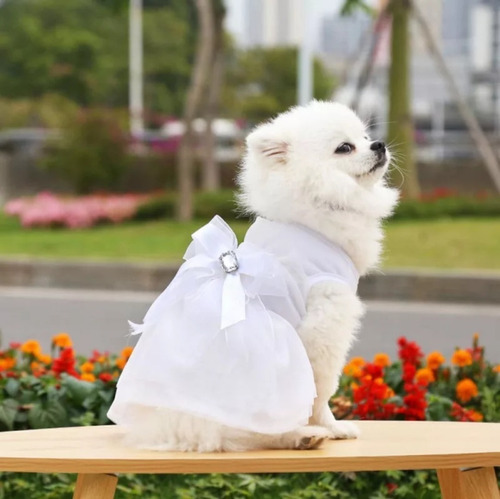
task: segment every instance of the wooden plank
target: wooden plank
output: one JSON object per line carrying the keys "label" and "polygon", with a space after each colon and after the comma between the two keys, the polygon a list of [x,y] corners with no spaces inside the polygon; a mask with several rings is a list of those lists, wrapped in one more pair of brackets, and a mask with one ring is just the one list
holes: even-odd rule
{"label": "wooden plank", "polygon": [[99,473],[192,473],[237,472],[365,471],[395,469],[436,469],[489,467],[500,465],[500,424],[490,423],[453,423],[447,422],[365,421],[358,422],[362,435],[358,440],[326,442],[321,449],[309,451],[293,451],[283,450],[212,454],[142,451],[126,447],[122,442],[122,430],[116,426],[80,427],[0,433],[0,471]]}
{"label": "wooden plank", "polygon": [[443,470],[445,469],[438,470],[438,477],[441,489],[443,499],[500,499],[500,490],[499,492],[495,471],[493,467],[487,468],[480,468],[462,471],[458,469]]}
{"label": "wooden plank", "polygon": [[79,474],[77,480],[73,497],[73,499],[113,499],[114,497],[117,483],[117,476],[108,474]]}

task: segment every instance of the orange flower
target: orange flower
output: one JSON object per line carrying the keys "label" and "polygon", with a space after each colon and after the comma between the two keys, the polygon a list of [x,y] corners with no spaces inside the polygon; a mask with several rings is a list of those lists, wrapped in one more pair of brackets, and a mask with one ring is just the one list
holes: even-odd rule
{"label": "orange flower", "polygon": [[457,383],[456,388],[456,393],[457,397],[461,402],[465,403],[478,395],[478,391],[477,386],[472,380],[468,379],[463,379]]}
{"label": "orange flower", "polygon": [[66,333],[60,333],[52,337],[52,344],[60,348],[69,348],[73,346],[73,344],[70,336]]}
{"label": "orange flower", "polygon": [[50,355],[41,354],[37,356],[37,357],[40,362],[47,365],[51,363],[52,361],[52,359]]}
{"label": "orange flower", "polygon": [[429,353],[427,357],[427,367],[432,370],[437,370],[445,361],[445,359],[443,355],[438,351],[434,351],[434,352]]}
{"label": "orange flower", "polygon": [[124,367],[127,361],[127,359],[123,357],[119,357],[116,361],[115,363],[118,368],[122,370],[123,370]]}
{"label": "orange flower", "polygon": [[466,350],[460,349],[456,349],[452,357],[452,363],[460,367],[464,367],[472,364],[472,358],[471,353]]}
{"label": "orange flower", "polygon": [[127,361],[131,354],[132,354],[133,348],[132,346],[128,346],[124,348],[123,348],[121,352],[121,356],[126,359]]}
{"label": "orange flower", "polygon": [[415,375],[417,381],[425,385],[426,386],[430,383],[434,382],[435,380],[434,374],[432,370],[428,368],[422,368],[418,370],[417,371]]}
{"label": "orange flower", "polygon": [[94,375],[94,374],[87,372],[83,372],[81,375],[80,379],[89,382],[94,382],[96,379]]}
{"label": "orange flower", "polygon": [[80,371],[83,373],[92,373],[94,369],[94,364],[90,362],[87,361],[80,366]]}
{"label": "orange flower", "polygon": [[37,370],[41,367],[39,363],[35,361],[33,361],[32,363],[31,361],[30,367],[32,371],[36,371]]}
{"label": "orange flower", "polygon": [[499,373],[500,373],[500,364],[499,364],[493,368],[493,371]]}
{"label": "orange flower", "polygon": [[373,362],[375,365],[383,368],[389,366],[391,362],[390,358],[387,354],[383,353],[379,353],[375,354]]}
{"label": "orange flower", "polygon": [[362,375],[362,368],[365,364],[365,360],[361,357],[353,357],[349,362],[344,368],[343,371],[346,375],[358,378]]}
{"label": "orange flower", "polygon": [[479,422],[483,420],[483,416],[480,412],[473,410],[469,410],[468,414],[471,419],[476,422]]}
{"label": "orange flower", "polygon": [[41,354],[41,347],[38,341],[36,340],[28,340],[21,346],[21,350],[23,353],[32,355],[37,356]]}
{"label": "orange flower", "polygon": [[389,387],[387,387],[386,398],[391,398],[395,396],[395,393],[393,389]]}
{"label": "orange flower", "polygon": [[0,359],[0,371],[3,370],[9,370],[13,368],[16,364],[16,359],[12,357],[7,357],[3,359]]}
{"label": "orange flower", "polygon": [[351,364],[358,367],[362,367],[365,365],[366,361],[361,357],[355,357],[350,360],[349,364]]}
{"label": "orange flower", "polygon": [[107,356],[103,355],[101,355],[97,357],[96,361],[99,363],[105,363],[107,360]]}

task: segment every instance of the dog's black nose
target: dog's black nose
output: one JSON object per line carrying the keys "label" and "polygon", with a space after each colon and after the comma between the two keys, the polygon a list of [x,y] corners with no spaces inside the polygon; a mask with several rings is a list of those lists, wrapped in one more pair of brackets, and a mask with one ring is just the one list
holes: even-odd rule
{"label": "dog's black nose", "polygon": [[384,153],[386,149],[385,143],[381,141],[375,141],[370,145],[370,149],[376,152],[380,153]]}

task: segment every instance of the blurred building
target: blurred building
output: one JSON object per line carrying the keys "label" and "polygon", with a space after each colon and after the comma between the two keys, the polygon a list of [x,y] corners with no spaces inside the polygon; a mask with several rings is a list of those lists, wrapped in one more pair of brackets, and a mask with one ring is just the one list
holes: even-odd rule
{"label": "blurred building", "polygon": [[249,47],[260,46],[265,47],[299,45],[304,28],[302,10],[303,0],[244,0],[244,24],[242,36],[239,41],[242,46]]}
{"label": "blurred building", "polygon": [[343,17],[336,15],[328,16],[322,19],[320,30],[320,49],[322,53],[327,54],[333,63],[342,64],[357,56],[359,50],[370,31],[372,21],[370,17],[363,12],[357,12],[351,16]]}
{"label": "blurred building", "polygon": [[[418,0],[419,7],[461,91],[473,106],[484,129],[491,134],[491,139],[497,141],[500,128],[499,30],[500,20],[500,0]],[[413,21],[411,28],[411,43],[412,57],[411,66],[412,104],[420,143],[419,154],[426,159],[440,159],[446,157],[472,157],[476,154],[447,84],[429,53],[419,26]],[[336,96],[348,103],[353,99],[357,80],[368,53],[372,30],[369,24],[367,37],[361,36],[365,26],[362,13],[347,22],[338,16],[324,21],[321,48],[325,58],[338,71],[345,73],[344,86]],[[390,25],[386,25],[379,38],[375,66],[369,87],[361,102],[361,114],[378,122],[385,121],[387,106],[388,67],[390,62]],[[357,50],[346,43],[346,36],[359,43]],[[383,134],[385,130],[381,129],[377,133]]]}

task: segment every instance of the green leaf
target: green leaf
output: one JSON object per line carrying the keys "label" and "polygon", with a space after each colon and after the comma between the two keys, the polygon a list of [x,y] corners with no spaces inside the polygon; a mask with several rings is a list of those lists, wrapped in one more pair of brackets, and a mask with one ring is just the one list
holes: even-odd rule
{"label": "green leaf", "polygon": [[20,383],[17,379],[13,378],[9,378],[4,388],[8,395],[12,397],[15,397],[19,391]]}
{"label": "green leaf", "polygon": [[39,404],[35,404],[29,411],[28,416],[28,420],[32,428],[37,429],[43,428],[60,427],[68,425],[66,409],[58,402],[56,401],[52,401],[45,407]]}
{"label": "green leaf", "polygon": [[0,426],[4,426],[6,430],[13,430],[14,423],[19,406],[18,402],[13,399],[5,399],[0,405]]}
{"label": "green leaf", "polygon": [[71,376],[65,375],[62,378],[61,385],[66,391],[68,397],[78,406],[82,406],[85,400],[94,390],[94,385],[91,383],[85,381],[79,380]]}

